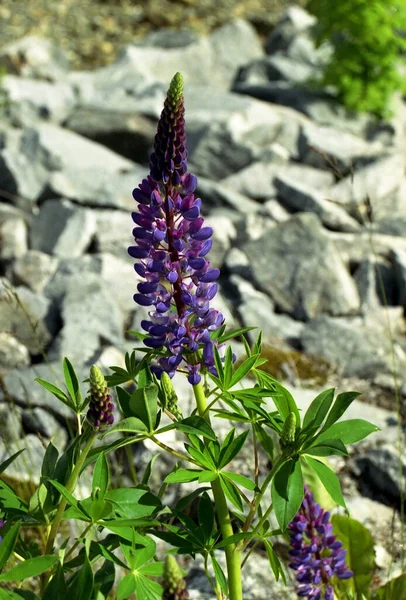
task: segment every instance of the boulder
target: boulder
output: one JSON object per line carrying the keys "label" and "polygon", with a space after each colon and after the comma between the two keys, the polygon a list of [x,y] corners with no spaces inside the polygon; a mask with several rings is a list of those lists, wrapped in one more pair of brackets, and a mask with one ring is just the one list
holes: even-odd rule
{"label": "boulder", "polygon": [[5,115],[14,126],[21,127],[33,125],[42,120],[57,123],[63,122],[73,111],[76,103],[75,93],[71,85],[65,82],[50,83],[46,81],[40,81],[27,78],[23,78],[12,75],[8,75],[2,79],[2,90],[5,96]]}
{"label": "boulder", "polygon": [[316,215],[299,213],[273,230],[273,235],[266,234],[257,240],[246,243],[241,248],[251,264],[250,276],[256,288],[271,296],[279,309],[297,319],[309,319],[322,314],[338,315],[355,314],[359,309],[359,297],[355,284],[332,243],[324,232]]}
{"label": "boulder", "polygon": [[69,60],[61,48],[52,41],[47,39],[33,36],[27,36],[3,47],[0,51],[0,65],[4,67],[8,73],[35,79],[44,79],[50,81],[60,80],[65,76],[69,68]]}
{"label": "boulder", "polygon": [[32,248],[61,258],[80,256],[89,247],[96,230],[96,222],[94,214],[90,210],[79,207],[68,200],[48,200],[42,205],[39,214],[33,219],[30,235]]}
{"label": "boulder", "polygon": [[7,369],[11,369],[25,367],[30,365],[30,357],[29,352],[26,346],[18,341],[14,336],[9,333],[0,330],[0,370]]}
{"label": "boulder", "polygon": [[58,259],[38,250],[29,250],[15,260],[9,271],[10,277],[15,285],[23,285],[35,292],[41,293],[55,272],[58,266]]}
{"label": "boulder", "polygon": [[393,267],[397,289],[397,304],[404,307],[406,311],[406,251],[394,249],[392,252],[392,259]]}
{"label": "boulder", "polygon": [[286,52],[292,43],[298,35],[304,32],[308,32],[316,23],[316,18],[299,6],[290,6],[283,14],[265,43],[265,49],[268,55],[272,55],[277,52]]}
{"label": "boulder", "polygon": [[357,470],[357,474],[363,484],[371,491],[390,503],[398,502],[403,495],[402,482],[406,476],[406,456],[403,450],[400,455],[396,444],[386,444],[378,448],[371,448],[367,451],[354,459]]}
{"label": "boulder", "polygon": [[3,278],[1,282],[0,293],[0,331],[4,331],[13,335],[22,344],[27,347],[30,353],[34,355],[39,355],[51,340],[57,326],[53,309],[50,301],[42,295],[35,293],[23,286],[18,286],[14,289],[9,281]]}
{"label": "boulder", "polygon": [[95,110],[91,108],[82,107],[74,111],[65,124],[67,128],[102,145],[127,158],[138,163],[148,164],[149,154],[151,150],[156,130],[156,123],[142,115],[126,110],[122,110],[118,105],[115,110],[109,109],[104,109]]}
{"label": "boulder", "polygon": [[27,252],[27,227],[26,220],[17,216],[8,216],[6,217],[0,214],[0,261],[9,261],[22,256]]}
{"label": "boulder", "polygon": [[[313,356],[322,358],[338,369],[341,376],[350,377],[356,377],[362,379],[373,379],[377,372],[391,372],[392,366],[390,344],[381,325],[366,324],[361,318],[350,319],[321,316],[310,321],[302,331],[301,343],[305,352]],[[404,360],[404,355],[399,346],[395,344],[399,359]]]}
{"label": "boulder", "polygon": [[275,177],[274,184],[278,192],[278,197],[286,208],[296,211],[305,212],[311,212],[317,214],[324,225],[328,228],[334,230],[351,232],[358,231],[360,227],[359,223],[347,213],[346,209],[328,201],[326,193],[320,192],[318,188],[308,185],[299,177],[296,178],[285,175],[283,171]]}

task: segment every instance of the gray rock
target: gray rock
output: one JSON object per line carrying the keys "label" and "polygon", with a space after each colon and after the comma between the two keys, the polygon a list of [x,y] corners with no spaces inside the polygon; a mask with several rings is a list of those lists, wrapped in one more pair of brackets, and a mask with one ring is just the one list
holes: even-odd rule
{"label": "gray rock", "polygon": [[374,214],[374,220],[393,214],[394,210],[393,204],[386,208],[382,201],[386,198],[397,191],[405,180],[405,160],[403,156],[399,154],[393,154],[380,159],[366,166],[355,168],[354,173],[340,180],[330,191],[331,198],[335,201],[344,204],[348,204],[352,203],[358,205],[362,204],[368,197],[371,202]]}
{"label": "gray rock", "polygon": [[[405,492],[404,486],[402,490],[402,483],[406,475],[406,457],[404,451],[399,456],[399,452],[395,444],[386,444],[379,448],[371,448],[367,451],[354,459],[360,479],[369,489],[379,493],[381,497],[391,502],[396,501],[396,503]],[[403,477],[400,477],[400,468],[403,475]]]}
{"label": "gray rock", "polygon": [[253,27],[243,20],[236,20],[225,25],[207,37],[196,38],[192,36],[183,35],[174,37],[172,32],[164,32],[158,36],[154,35],[137,45],[128,46],[122,53],[118,62],[129,67],[149,80],[154,79],[168,85],[171,79],[181,63],[186,86],[190,84],[204,85],[216,88],[228,89],[238,68],[242,65],[262,55],[263,52],[260,41]]}
{"label": "gray rock", "polygon": [[393,268],[398,291],[397,296],[397,304],[404,307],[406,310],[406,251],[403,251],[394,249],[392,252],[392,256]]}
{"label": "gray rock", "polygon": [[297,319],[308,319],[321,314],[342,315],[356,313],[359,308],[359,299],[355,284],[327,235],[323,232],[319,219],[313,214],[298,214],[274,229],[272,236],[266,234],[258,240],[246,243],[242,248],[252,265],[251,278],[258,289],[270,295],[280,309]]}
{"label": "gray rock", "polygon": [[222,180],[221,183],[230,188],[242,194],[259,201],[263,201],[276,196],[278,192],[278,188],[275,184],[275,179],[277,176],[290,178],[318,189],[326,189],[330,187],[334,180],[333,176],[330,172],[291,162],[279,164],[271,161],[260,161],[254,163]]}
{"label": "gray rock", "polygon": [[326,198],[326,194],[304,183],[301,178],[295,178],[287,176],[283,172],[275,177],[275,186],[278,192],[278,197],[288,209],[305,212],[311,212],[317,214],[322,222],[327,228],[335,230],[351,232],[358,231],[360,227],[359,223],[348,214],[346,210],[342,207],[330,202]]}
{"label": "gray rock", "polygon": [[[25,408],[30,408],[40,407],[44,409],[49,413],[63,419],[73,419],[73,415],[71,410],[50,393],[45,390],[40,384],[35,381],[36,378],[47,380],[64,390],[65,386],[60,361],[46,364],[40,364],[24,369],[16,369],[6,374],[3,379],[6,392],[13,400],[16,404]],[[88,373],[83,370],[80,365],[74,364],[80,382],[86,377],[88,377]],[[82,388],[84,393],[86,388]]]}
{"label": "gray rock", "polygon": [[391,235],[387,235],[372,231],[372,236],[370,231],[361,231],[355,234],[353,233],[328,232],[329,239],[333,242],[343,261],[347,264],[354,263],[358,264],[371,255],[371,243],[373,248],[373,252],[380,258],[390,260],[393,248],[406,253],[406,240],[401,237]]}
{"label": "gray rock", "polygon": [[63,326],[49,351],[49,355],[52,360],[61,359],[66,355],[73,362],[79,364],[89,363],[104,343],[119,345],[123,340],[123,317],[113,294],[109,287],[101,280],[100,276],[88,274],[84,281],[71,278],[67,282],[65,294],[62,301],[62,308],[61,313]]}
{"label": "gray rock", "polygon": [[30,356],[27,347],[21,343],[12,335],[4,331],[0,331],[0,369],[10,369],[29,366],[30,364]]}
{"label": "gray rock", "polygon": [[189,136],[189,156],[192,163],[197,174],[215,180],[223,179],[233,173],[249,165],[254,160],[254,150],[243,140],[239,140],[228,124],[220,123],[214,123],[205,130],[196,135]]}
{"label": "gray rock", "polygon": [[240,70],[237,81],[247,84],[254,85],[266,84],[270,81],[287,81],[296,84],[305,83],[317,75],[313,66],[304,62],[296,61],[289,57],[279,53],[256,60]]}
{"label": "gray rock", "polygon": [[27,250],[27,226],[26,222],[22,217],[14,216],[4,218],[0,213],[0,260],[5,260],[7,261],[15,259],[25,254]]}
{"label": "gray rock", "polygon": [[230,249],[226,256],[225,263],[228,271],[232,274],[238,275],[245,279],[249,279],[253,276],[250,274],[251,268],[251,264],[247,256],[243,251],[235,247]]}
{"label": "gray rock", "polygon": [[227,216],[238,219],[239,213],[246,214],[255,214],[260,210],[261,206],[255,202],[233,190],[226,187],[221,184],[204,177],[199,177],[196,194],[202,199],[204,209],[218,208],[228,209]]}
{"label": "gray rock", "polygon": [[237,237],[237,229],[232,220],[227,216],[223,214],[218,214],[218,211],[213,211],[207,219],[207,224],[213,228],[213,234],[212,238],[213,242],[213,246],[208,257],[210,261],[210,265],[214,267],[220,268],[223,264],[226,253],[234,243]]}
{"label": "gray rock", "polygon": [[14,404],[5,404],[1,403],[0,405],[1,439],[6,445],[21,439],[23,432],[21,423],[22,411],[20,407]]}
{"label": "gray rock", "polygon": [[50,301],[42,295],[35,293],[23,286],[13,287],[7,280],[3,279],[1,283],[0,294],[0,331],[4,331],[12,334],[16,337],[18,341],[27,347],[31,354],[37,355],[41,353],[43,349],[50,341],[55,330],[56,325],[55,318]]}
{"label": "gray rock", "polygon": [[307,125],[302,127],[299,139],[299,153],[301,161],[312,166],[323,169],[332,169],[338,174],[345,175],[359,163],[376,158],[385,150],[379,142],[369,143],[350,133],[336,130],[332,127],[322,127],[313,125]]}
{"label": "gray rock", "polygon": [[21,485],[29,482],[39,486],[41,471],[45,449],[37,435],[29,434],[8,444],[0,450],[0,461],[2,462],[18,451],[24,448],[24,451],[17,458],[7,469],[7,477],[17,482]]}
{"label": "gray rock", "polygon": [[[285,315],[277,314],[274,311],[274,304],[268,296],[254,288],[249,282],[236,275],[232,275],[229,282],[237,289],[237,297],[233,296],[242,325],[250,327],[257,326],[263,331],[264,339],[264,343],[273,343],[280,340],[291,342],[296,342],[300,337],[303,323],[296,321]],[[250,333],[252,338],[256,337],[258,331],[254,331]]]}
{"label": "gray rock", "polygon": [[80,256],[89,246],[96,230],[96,219],[91,211],[74,205],[69,200],[63,199],[61,200],[48,200],[42,205],[39,214],[33,219],[30,235],[32,248],[62,258],[69,256],[74,257]]}
{"label": "gray rock", "polygon": [[265,43],[265,49],[267,53],[271,55],[277,52],[282,52],[287,51],[289,47],[298,35],[304,32],[308,32],[316,23],[316,19],[301,7],[297,6],[290,6],[283,14],[272,32]]}
{"label": "gray rock", "polygon": [[84,107],[74,111],[66,123],[66,127],[106,147],[119,154],[139,163],[147,163],[156,131],[156,123],[137,113],[123,110],[118,105],[115,110],[96,110]]}
{"label": "gray rock", "polygon": [[38,250],[30,250],[15,260],[9,272],[11,279],[15,285],[25,285],[34,292],[41,293],[57,269],[58,263],[58,259]]}
{"label": "gray rock", "polygon": [[[382,327],[375,327],[370,324],[366,325],[361,318],[341,319],[323,316],[309,322],[303,330],[301,339],[304,351],[312,356],[323,358],[329,363],[337,368],[342,376],[353,377],[364,379],[373,378],[377,372],[391,372],[391,357],[389,344]],[[381,341],[377,345],[377,340]]]}
{"label": "gray rock", "polygon": [[66,428],[62,427],[56,418],[44,409],[39,407],[36,407],[31,409],[25,409],[22,416],[22,421],[25,431],[29,433],[33,433],[49,440],[52,438],[52,443],[61,452],[65,450],[66,445],[68,438]]}
{"label": "gray rock", "polygon": [[274,221],[277,223],[281,223],[286,221],[290,218],[290,214],[282,205],[277,199],[272,199],[265,202],[263,206],[262,212],[270,217]]}
{"label": "gray rock", "polygon": [[58,80],[65,76],[69,68],[69,61],[61,48],[50,40],[33,36],[27,36],[2,48],[0,52],[0,65],[4,67],[8,73],[14,74],[25,77],[43,79],[51,81]]}
{"label": "gray rock", "polygon": [[40,163],[39,158],[40,149],[38,136],[28,130],[21,132],[12,129],[7,135],[3,148],[0,143],[0,178],[2,183],[0,197],[12,202],[16,206],[28,211],[32,211],[32,204],[39,198],[45,187],[48,177],[47,169]]}
{"label": "gray rock", "polygon": [[[92,212],[95,216],[96,220],[96,230],[94,238],[96,252],[112,254],[123,259],[128,257],[127,249],[133,242],[133,237],[131,232],[134,225],[130,213],[126,211],[112,210],[107,209],[99,210],[94,209]],[[136,204],[133,200],[133,209],[136,210]]]}
{"label": "gray rock", "polygon": [[249,240],[258,240],[264,235],[266,235],[275,228],[275,223],[264,211],[263,215],[261,211],[261,214],[249,213],[245,216],[237,223],[238,227],[238,236],[235,245],[240,246],[243,240],[245,242]]}
{"label": "gray rock", "polygon": [[379,267],[375,265],[374,259],[369,258],[361,262],[361,263],[354,274],[354,278],[357,286],[361,301],[361,313],[365,315],[369,312],[374,311],[382,307],[378,293],[379,283],[377,280],[377,276],[376,269]]}
{"label": "gray rock", "polygon": [[9,75],[2,79],[2,89],[5,95],[5,115],[14,126],[21,127],[33,125],[40,120],[56,123],[61,123],[72,113],[76,103],[76,98],[72,86],[64,82],[52,83]]}

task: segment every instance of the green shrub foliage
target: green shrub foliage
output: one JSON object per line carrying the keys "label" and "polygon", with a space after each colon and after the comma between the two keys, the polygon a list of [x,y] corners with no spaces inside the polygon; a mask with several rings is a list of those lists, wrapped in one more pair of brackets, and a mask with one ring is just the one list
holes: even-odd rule
{"label": "green shrub foliage", "polygon": [[381,118],[390,114],[390,102],[394,92],[398,90],[406,91],[405,79],[399,68],[406,50],[406,0],[342,0],[333,3],[329,0],[309,0],[307,9],[319,19],[316,29],[316,41],[318,45],[327,40],[333,45],[333,52],[330,61],[326,66],[322,84],[335,86],[341,101],[350,109],[374,113]]}

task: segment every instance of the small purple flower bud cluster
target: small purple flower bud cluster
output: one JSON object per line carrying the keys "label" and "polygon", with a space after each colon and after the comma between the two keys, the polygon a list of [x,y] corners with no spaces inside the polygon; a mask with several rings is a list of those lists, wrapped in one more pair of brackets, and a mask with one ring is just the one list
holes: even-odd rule
{"label": "small purple flower bud cluster", "polygon": [[346,566],[346,553],[341,544],[332,533],[332,528],[329,512],[325,511],[315,501],[307,486],[305,486],[305,495],[301,506],[296,516],[289,525],[291,533],[291,548],[290,552],[292,562],[288,565],[297,572],[296,579],[298,583],[296,590],[299,597],[304,597],[310,600],[333,600],[335,595],[331,581],[332,577],[336,576],[340,579],[348,579],[354,575]]}
{"label": "small purple flower bud cluster", "polygon": [[200,372],[204,367],[215,374],[213,343],[210,338],[210,332],[217,330],[223,322],[223,315],[209,306],[217,291],[216,281],[220,273],[218,269],[212,269],[206,257],[212,246],[212,228],[204,225],[204,219],[200,216],[201,200],[193,195],[197,185],[196,177],[187,172],[187,152],[185,146],[183,87],[182,77],[178,72],[172,80],[158,126],[153,152],[150,158],[150,174],[133,192],[133,197],[138,203],[138,211],[131,214],[136,227],[132,230],[136,245],[128,249],[129,254],[140,261],[134,265],[135,271],[145,280],[138,284],[134,299],[139,305],[151,307],[148,320],[142,320],[141,325],[148,335],[143,341],[147,347],[164,351],[152,368],[158,377],[165,371],[171,378],[183,361],[187,366],[189,383],[196,386],[201,380]]}
{"label": "small purple flower bud cluster", "polygon": [[110,393],[103,375],[97,366],[93,365],[90,370],[90,388],[89,392],[90,396],[89,408],[87,414],[87,418],[94,428],[98,429],[106,427],[113,424],[114,420],[114,414],[113,416],[114,406]]}

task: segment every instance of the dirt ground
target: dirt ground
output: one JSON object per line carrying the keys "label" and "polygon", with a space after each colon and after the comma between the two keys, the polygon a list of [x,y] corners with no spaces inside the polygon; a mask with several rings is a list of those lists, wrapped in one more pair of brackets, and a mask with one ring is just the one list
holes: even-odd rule
{"label": "dirt ground", "polygon": [[[136,39],[145,36],[149,31],[165,27],[178,28],[191,28],[199,33],[208,32],[236,17],[248,19],[256,28],[261,35],[266,36],[287,6],[296,2],[292,0],[0,0],[0,48],[7,44],[27,35],[35,35],[55,40],[67,53],[75,69],[92,68],[110,63],[114,60],[121,48]],[[301,0],[297,3],[305,4],[305,0]]]}

